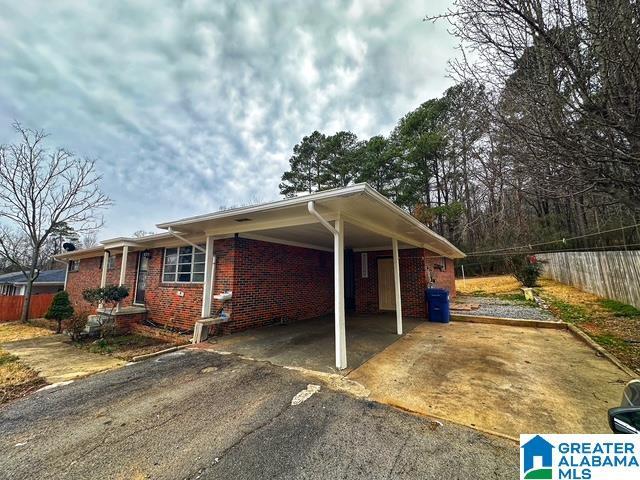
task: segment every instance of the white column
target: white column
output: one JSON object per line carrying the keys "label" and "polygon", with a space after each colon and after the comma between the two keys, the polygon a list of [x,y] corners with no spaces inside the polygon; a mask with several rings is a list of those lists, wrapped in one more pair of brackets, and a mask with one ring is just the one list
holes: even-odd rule
{"label": "white column", "polygon": [[122,258],[121,265],[119,282],[119,286],[125,285],[126,271],[128,255],[128,249],[129,247],[125,245],[124,247],[123,245]]}
{"label": "white column", "polygon": [[106,285],[107,273],[109,257],[109,252],[105,250],[103,257],[100,288],[104,288]]}
{"label": "white column", "polygon": [[401,296],[400,273],[399,262],[398,241],[393,237],[392,242],[393,258],[395,293],[395,303],[397,323],[397,334],[400,335],[403,333],[402,306],[401,301]]}
{"label": "white column", "polygon": [[[101,274],[101,279],[100,288],[104,288],[106,285],[107,274],[109,257],[109,252],[105,251],[103,255],[102,269]],[[99,309],[102,309],[104,306],[101,302],[98,306]]]}
{"label": "white column", "polygon": [[211,316],[211,312],[212,294],[214,274],[215,267],[214,262],[214,236],[207,236],[206,240],[205,257],[205,264],[203,292],[201,318],[207,318]]}
{"label": "white column", "polygon": [[337,232],[334,236],[334,285],[335,307],[335,342],[336,368],[340,370],[347,368],[346,342],[345,319],[344,288],[344,222],[339,214],[334,224]]}

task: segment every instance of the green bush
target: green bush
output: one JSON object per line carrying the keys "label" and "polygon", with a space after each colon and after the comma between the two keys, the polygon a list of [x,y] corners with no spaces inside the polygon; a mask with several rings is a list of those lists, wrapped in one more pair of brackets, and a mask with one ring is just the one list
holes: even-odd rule
{"label": "green bush", "polygon": [[507,266],[510,272],[523,287],[532,288],[536,286],[538,280],[542,273],[542,268],[540,264],[536,263],[531,263],[528,258],[520,256],[515,256],[507,259]]}
{"label": "green bush", "polygon": [[65,290],[56,293],[48,310],[44,315],[47,320],[55,320],[57,323],[57,328],[56,333],[61,333],[62,329],[62,322],[72,316],[74,312],[74,310],[69,298],[68,292],[64,291]]}

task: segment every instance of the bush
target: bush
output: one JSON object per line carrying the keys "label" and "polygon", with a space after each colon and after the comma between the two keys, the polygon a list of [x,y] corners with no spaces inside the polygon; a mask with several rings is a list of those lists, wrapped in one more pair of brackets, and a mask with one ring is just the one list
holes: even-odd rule
{"label": "bush", "polygon": [[66,328],[70,335],[73,341],[78,341],[80,338],[87,324],[88,318],[88,314],[85,312],[74,313],[67,321],[66,324]]}
{"label": "bush", "polygon": [[534,288],[537,284],[537,282],[542,273],[542,268],[540,264],[531,262],[527,257],[515,256],[507,259],[507,266],[512,276],[514,276],[523,287]]}
{"label": "bush", "polygon": [[83,298],[88,302],[95,306],[101,305],[111,309],[109,313],[102,312],[97,316],[100,328],[100,338],[113,334],[115,330],[115,324],[111,321],[113,318],[113,311],[119,302],[129,295],[129,290],[127,286],[121,286],[109,285],[102,288],[87,289],[83,291]]}
{"label": "bush", "polygon": [[55,320],[57,323],[57,328],[56,333],[61,333],[62,329],[62,322],[72,316],[74,312],[73,306],[71,304],[68,293],[64,290],[56,293],[48,310],[45,314],[44,317],[49,320]]}

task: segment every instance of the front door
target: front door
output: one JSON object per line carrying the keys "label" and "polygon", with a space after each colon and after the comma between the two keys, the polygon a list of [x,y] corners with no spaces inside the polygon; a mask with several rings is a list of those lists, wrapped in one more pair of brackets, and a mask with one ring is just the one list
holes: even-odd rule
{"label": "front door", "polygon": [[134,303],[144,305],[145,301],[145,295],[148,271],[148,263],[149,259],[146,253],[140,251],[138,261],[138,268],[135,294]]}
{"label": "front door", "polygon": [[378,289],[379,309],[392,311],[395,310],[395,286],[393,266],[393,258],[380,258],[378,261]]}

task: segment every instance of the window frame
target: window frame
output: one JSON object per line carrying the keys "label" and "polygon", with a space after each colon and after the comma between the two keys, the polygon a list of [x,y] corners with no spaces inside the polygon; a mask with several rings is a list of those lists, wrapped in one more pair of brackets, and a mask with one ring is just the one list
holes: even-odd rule
{"label": "window frame", "polygon": [[[165,247],[164,250],[162,264],[162,272],[161,283],[166,284],[204,284],[204,271],[206,267],[206,254],[193,246],[194,245],[181,245],[174,247]],[[175,250],[176,257],[175,272],[166,272],[167,262],[167,250]],[[191,255],[191,266],[189,272],[179,272],[179,265],[187,265],[187,263],[180,263],[180,256]],[[179,275],[188,273],[190,277],[189,281],[183,280],[179,280]],[[194,274],[202,274],[202,280],[193,280]],[[194,271],[195,265],[203,265],[202,271]],[[181,249],[191,248],[192,249],[191,253],[181,253]],[[203,261],[196,262],[196,255],[203,255]],[[173,275],[173,280],[167,280],[165,275]],[[205,248],[204,244],[198,244],[199,247]]]}
{"label": "window frame", "polygon": [[[73,260],[69,260],[68,267],[68,272],[78,272],[80,268],[80,259],[75,259]],[[75,266],[75,267],[72,266],[76,265]]]}

